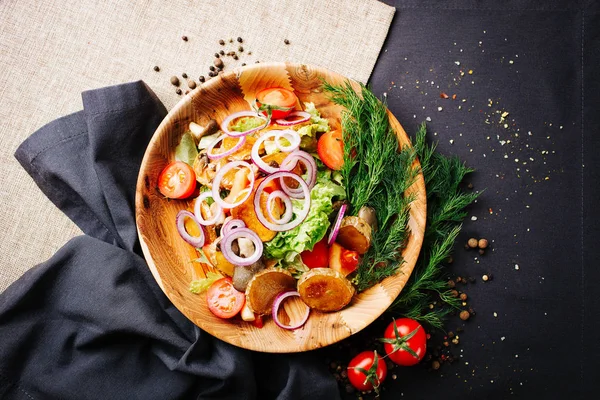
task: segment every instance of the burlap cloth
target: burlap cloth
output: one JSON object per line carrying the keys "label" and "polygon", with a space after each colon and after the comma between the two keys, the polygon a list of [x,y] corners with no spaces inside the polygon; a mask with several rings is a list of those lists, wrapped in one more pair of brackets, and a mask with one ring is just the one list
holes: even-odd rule
{"label": "burlap cloth", "polygon": [[[30,268],[48,258],[69,239],[82,232],[43,195],[12,155],[25,138],[49,121],[82,108],[80,93],[85,90],[141,79],[151,87],[169,110],[180,98],[168,79],[175,74],[184,82],[183,72],[198,83],[200,75],[207,76],[217,51],[236,52],[238,59],[224,55],[225,69],[261,61],[292,61],[320,65],[362,82],[367,81],[383,44],[394,13],[393,8],[373,0],[272,0],[148,1],[67,1],[7,0],[0,3],[0,161],[2,168],[0,175],[0,293]],[[188,84],[184,83],[180,86],[185,93]]]}

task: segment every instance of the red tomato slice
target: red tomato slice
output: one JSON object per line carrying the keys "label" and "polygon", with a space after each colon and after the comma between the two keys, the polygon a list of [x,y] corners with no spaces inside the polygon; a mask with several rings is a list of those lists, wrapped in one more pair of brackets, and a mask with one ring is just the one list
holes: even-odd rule
{"label": "red tomato slice", "polygon": [[209,288],[207,292],[207,302],[209,310],[218,317],[226,319],[231,318],[238,314],[245,304],[245,294],[236,290],[233,286],[232,279],[227,277],[215,281]]}
{"label": "red tomato slice", "polygon": [[187,164],[180,161],[176,161],[167,165],[160,174],[158,180],[158,187],[160,192],[166,197],[176,199],[182,199],[192,195],[196,187],[196,178],[193,169]]}
{"label": "red tomato slice", "polygon": [[325,238],[315,244],[312,251],[308,250],[301,253],[301,257],[303,262],[307,267],[311,268],[324,268],[328,267],[329,263],[329,248],[327,244],[327,239]]}
{"label": "red tomato slice", "polygon": [[[271,119],[277,119],[284,118],[291,113],[297,102],[297,97],[292,91],[282,88],[275,87],[261,90],[256,96],[256,102],[258,107],[268,106],[287,109],[286,110],[272,109]],[[268,114],[266,111],[263,111],[264,116]]]}
{"label": "red tomato slice", "polygon": [[333,130],[323,134],[318,141],[317,150],[318,155],[322,162],[329,168],[333,170],[340,170],[344,163],[343,156],[344,155],[342,134],[341,131]]}

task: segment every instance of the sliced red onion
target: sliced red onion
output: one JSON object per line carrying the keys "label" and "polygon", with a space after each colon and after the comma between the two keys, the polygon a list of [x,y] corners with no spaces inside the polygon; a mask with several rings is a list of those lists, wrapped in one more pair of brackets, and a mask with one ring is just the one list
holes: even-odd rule
{"label": "sliced red onion", "polygon": [[[230,115],[222,122],[221,126],[221,130],[231,137],[241,137],[258,131],[268,126],[269,120],[261,114],[259,114],[253,111],[241,111]],[[236,119],[242,117],[255,117],[260,118],[265,120],[265,124],[256,128],[241,132],[233,131],[229,130],[229,126],[232,121]]]}
{"label": "sliced red onion", "polygon": [[208,198],[213,198],[215,201],[213,194],[208,191],[203,192],[196,198],[194,206],[194,213],[195,217],[199,224],[207,226],[210,225],[214,225],[223,215],[223,211],[221,206],[217,202],[217,210],[213,214],[211,219],[205,220],[202,215],[201,208],[202,202]]}
{"label": "sliced red onion", "polygon": [[343,204],[342,204],[338,212],[335,223],[332,228],[328,238],[328,245],[332,245],[335,241],[339,232],[340,226],[345,213],[347,208],[347,204],[345,203]]}
{"label": "sliced red onion", "polygon": [[[269,194],[267,199],[266,206],[269,217],[277,224],[284,224],[290,221],[293,215],[293,210],[291,201],[288,195],[286,195],[282,190],[276,190]],[[277,219],[273,214],[272,210],[273,202],[277,198],[284,202],[285,208],[285,212],[283,216]]]}
{"label": "sliced red onion", "polygon": [[[257,188],[254,199],[254,209],[259,220],[266,228],[276,232],[289,230],[299,225],[305,219],[309,212],[311,203],[310,196],[310,191],[305,181],[297,175],[293,173],[285,171],[280,171],[268,176],[261,182]],[[293,220],[284,224],[278,224],[270,222],[264,214],[262,210],[260,202],[262,193],[264,189],[273,179],[290,178],[296,180],[299,184],[303,191],[304,199],[303,207],[300,213],[296,215],[296,219]]]}
{"label": "sliced red onion", "polygon": [[287,131],[276,130],[272,130],[267,132],[258,138],[254,144],[251,153],[251,157],[254,164],[263,171],[267,173],[272,173],[279,172],[280,168],[270,166],[264,161],[262,159],[259,154],[259,150],[264,141],[272,137],[274,137],[276,141],[276,145],[279,146],[277,142],[277,136],[279,132],[285,132]]}
{"label": "sliced red onion", "polygon": [[[301,139],[299,135],[296,131],[292,130],[284,130],[282,131],[276,131],[275,140],[275,144],[278,149],[283,152],[292,152],[298,149],[300,145]],[[290,145],[288,146],[281,145],[280,142],[281,138],[284,138],[290,142]]]}
{"label": "sliced red onion", "polygon": [[221,229],[221,236],[225,237],[226,236],[233,230],[238,228],[242,228],[246,227],[245,222],[239,219],[233,219],[233,218],[228,221],[224,223]]}
{"label": "sliced red onion", "polygon": [[[199,223],[194,214],[186,210],[182,210],[177,213],[176,219],[176,223],[177,229],[181,237],[189,244],[197,248],[201,248],[205,243],[205,236],[204,231],[202,227]],[[190,218],[197,226],[200,232],[200,235],[196,237],[190,235],[187,231],[185,227],[185,218]]]}
{"label": "sliced red onion", "polygon": [[[316,183],[317,171],[317,166],[313,157],[309,154],[301,150],[297,150],[289,154],[284,160],[280,166],[281,170],[291,171],[296,166],[298,162],[302,162],[306,167],[308,178],[306,182],[311,191]],[[285,184],[283,178],[280,183],[284,192],[294,198],[303,198],[303,190],[300,188],[291,188]]]}
{"label": "sliced red onion", "polygon": [[221,181],[226,173],[232,169],[237,167],[246,168],[249,170],[250,184],[251,189],[254,185],[254,172],[250,164],[246,162],[242,161],[233,161],[228,163],[221,167],[215,176],[212,183],[212,197],[222,208],[227,209],[232,209],[246,201],[250,195],[252,191],[248,189],[245,196],[240,200],[234,203],[229,203],[224,201],[220,196],[220,185]]}
{"label": "sliced red onion", "polygon": [[246,136],[239,137],[238,143],[232,148],[228,150],[221,153],[214,154],[212,151],[215,146],[230,135],[224,134],[216,138],[207,148],[207,156],[212,160],[219,159],[230,155],[236,152],[245,144],[246,140]]}
{"label": "sliced red onion", "polygon": [[[220,247],[224,257],[231,263],[235,265],[246,266],[250,265],[258,261],[262,255],[263,251],[263,243],[255,232],[247,228],[237,228],[232,230],[229,234],[223,237]],[[243,258],[235,254],[235,253],[232,249],[233,242],[240,238],[245,238],[251,240],[254,246],[255,251],[251,256]]]}
{"label": "sliced red onion", "polygon": [[306,311],[301,320],[293,325],[285,325],[279,320],[278,316],[278,312],[284,300],[290,297],[301,297],[297,291],[287,291],[279,294],[275,299],[272,308],[272,314],[275,324],[281,328],[290,330],[294,330],[299,328],[303,326],[306,322],[310,314],[310,308],[306,305]]}
{"label": "sliced red onion", "polygon": [[[285,126],[290,126],[305,122],[311,119],[311,114],[305,111],[293,111],[284,119],[277,119],[275,122],[280,125]],[[301,117],[298,119],[290,120],[291,117]]]}

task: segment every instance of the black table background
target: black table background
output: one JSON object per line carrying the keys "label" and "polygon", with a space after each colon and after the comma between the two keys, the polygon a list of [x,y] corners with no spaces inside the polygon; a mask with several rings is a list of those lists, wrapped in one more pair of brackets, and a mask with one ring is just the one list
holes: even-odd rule
{"label": "black table background", "polygon": [[[398,8],[388,36],[369,83],[376,94],[387,97],[388,106],[411,135],[420,122],[427,120],[430,138],[439,141],[439,150],[448,155],[456,155],[478,171],[467,177],[477,191],[486,189],[470,211],[455,249],[454,261],[449,270],[453,275],[477,277],[477,283],[461,286],[477,314],[465,323],[453,316],[447,328],[465,327],[459,345],[450,347],[459,360],[434,372],[420,367],[392,369],[381,398],[447,398],[476,399],[589,397],[598,387],[599,368],[595,364],[600,353],[596,335],[600,314],[595,292],[599,287],[597,262],[599,258],[598,197],[600,83],[596,69],[600,62],[600,23],[598,2],[450,1],[383,1]],[[483,257],[462,248],[468,237],[488,237],[492,248]],[[360,348],[332,355],[345,362]],[[362,336],[377,335],[377,323]],[[458,96],[456,100],[440,98],[440,92]],[[482,274],[493,274],[493,279],[485,284],[481,279]],[[510,113],[501,124],[501,112]]]}

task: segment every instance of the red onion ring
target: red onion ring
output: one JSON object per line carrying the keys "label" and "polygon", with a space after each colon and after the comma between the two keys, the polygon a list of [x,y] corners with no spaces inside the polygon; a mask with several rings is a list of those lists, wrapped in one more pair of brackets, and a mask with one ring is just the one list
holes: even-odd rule
{"label": "red onion ring", "polygon": [[233,218],[228,221],[224,223],[221,229],[221,236],[225,237],[235,229],[239,228],[243,228],[247,226],[246,225],[243,220],[237,219],[233,219]]}
{"label": "red onion ring", "polygon": [[[220,245],[223,256],[231,263],[235,265],[246,266],[250,265],[259,260],[263,252],[263,243],[255,232],[247,228],[237,228],[232,230],[229,234],[223,237]],[[255,250],[251,256],[243,258],[235,254],[232,248],[233,241],[240,238],[247,238],[253,242]]]}
{"label": "red onion ring", "polygon": [[273,173],[277,172],[281,170],[281,168],[273,167],[269,165],[260,157],[259,152],[260,147],[266,139],[273,137],[275,138],[276,146],[281,149],[280,145],[277,140],[283,136],[283,132],[293,132],[299,139],[299,135],[295,131],[289,130],[271,130],[258,138],[254,144],[251,151],[251,157],[254,164],[263,171],[267,173]]}
{"label": "red onion ring", "polygon": [[[293,111],[284,119],[277,119],[275,122],[280,125],[285,126],[290,126],[305,122],[311,119],[311,114],[305,111]],[[293,120],[289,120],[290,117],[302,117],[299,119]]]}
{"label": "red onion ring", "polygon": [[[299,225],[305,219],[309,212],[311,203],[310,195],[310,191],[305,181],[297,175],[293,173],[285,171],[280,171],[268,176],[261,182],[257,188],[254,199],[254,209],[259,220],[266,228],[276,232],[289,230]],[[296,217],[296,219],[284,224],[276,224],[268,221],[263,212],[260,203],[261,195],[265,188],[273,179],[290,178],[295,180],[299,183],[304,195],[304,204],[301,212]]]}
{"label": "red onion ring", "polygon": [[212,198],[215,200],[211,192],[207,191],[203,192],[196,198],[194,206],[194,213],[195,217],[199,224],[207,226],[210,225],[214,225],[218,219],[222,216],[223,212],[222,208],[217,202],[217,210],[214,214],[209,220],[205,220],[202,215],[201,210],[201,205],[204,200],[208,198]]}
{"label": "red onion ring", "polygon": [[[277,224],[284,224],[290,221],[293,215],[293,210],[291,201],[289,197],[282,190],[276,190],[269,194],[267,199],[266,206],[269,217]],[[277,218],[273,215],[272,210],[272,202],[278,197],[284,204],[286,209],[284,214],[281,218]]]}
{"label": "red onion ring", "polygon": [[[226,134],[232,137],[241,137],[258,131],[267,127],[269,123],[269,120],[261,114],[255,113],[257,112],[247,110],[234,113],[228,116],[221,124],[221,130]],[[259,127],[250,129],[246,131],[241,132],[231,131],[229,129],[229,125],[233,120],[242,117],[255,117],[260,118],[265,120],[265,124]]]}
{"label": "red onion ring", "polygon": [[[301,139],[299,135],[296,131],[292,130],[285,130],[281,131],[276,131],[277,133],[275,136],[275,144],[278,149],[283,152],[292,152],[298,149],[301,143]],[[285,138],[291,143],[288,147],[280,144],[280,138]]]}
{"label": "red onion ring", "polygon": [[332,245],[335,241],[339,232],[339,229],[343,218],[347,208],[347,204],[345,203],[343,204],[342,204],[338,212],[334,226],[332,228],[328,238],[328,245]]}
{"label": "red onion ring", "polygon": [[231,135],[223,134],[217,138],[208,146],[206,151],[208,157],[212,160],[219,159],[230,155],[236,152],[245,144],[246,140],[246,136],[239,137],[238,143],[232,148],[224,152],[216,154],[212,153],[213,148],[221,141]]}
{"label": "red onion ring", "polygon": [[250,180],[250,187],[253,187],[255,178],[254,173],[250,164],[246,162],[242,161],[233,161],[228,163],[221,167],[215,176],[212,183],[212,197],[222,208],[227,209],[231,209],[236,207],[246,201],[252,192],[251,190],[248,190],[245,196],[240,200],[234,203],[228,203],[223,200],[220,196],[220,185],[221,181],[226,173],[232,169],[238,167],[243,167],[248,168],[249,172]]}
{"label": "red onion ring", "polygon": [[[201,248],[205,243],[205,236],[204,231],[202,227],[199,222],[194,215],[194,214],[189,211],[185,210],[180,210],[176,217],[176,223],[177,229],[181,237],[189,244],[196,248]],[[201,234],[198,237],[192,236],[188,233],[185,227],[185,218],[190,218],[197,226]]]}
{"label": "red onion ring", "polygon": [[273,319],[277,326],[284,329],[293,330],[297,329],[303,326],[306,322],[310,314],[310,308],[306,305],[306,313],[299,322],[293,325],[285,325],[279,320],[278,316],[278,312],[284,300],[290,297],[301,297],[297,291],[287,291],[279,294],[275,299],[272,308],[272,315]]}
{"label": "red onion ring", "polygon": [[[317,171],[317,166],[313,157],[309,154],[300,150],[298,150],[291,153],[285,158],[280,166],[281,170],[290,171],[296,166],[299,161],[303,163],[307,170],[308,179],[306,182],[311,191],[316,183]],[[301,188],[291,188],[285,184],[284,179],[280,181],[283,191],[291,197],[296,198],[303,198],[303,192]]]}

